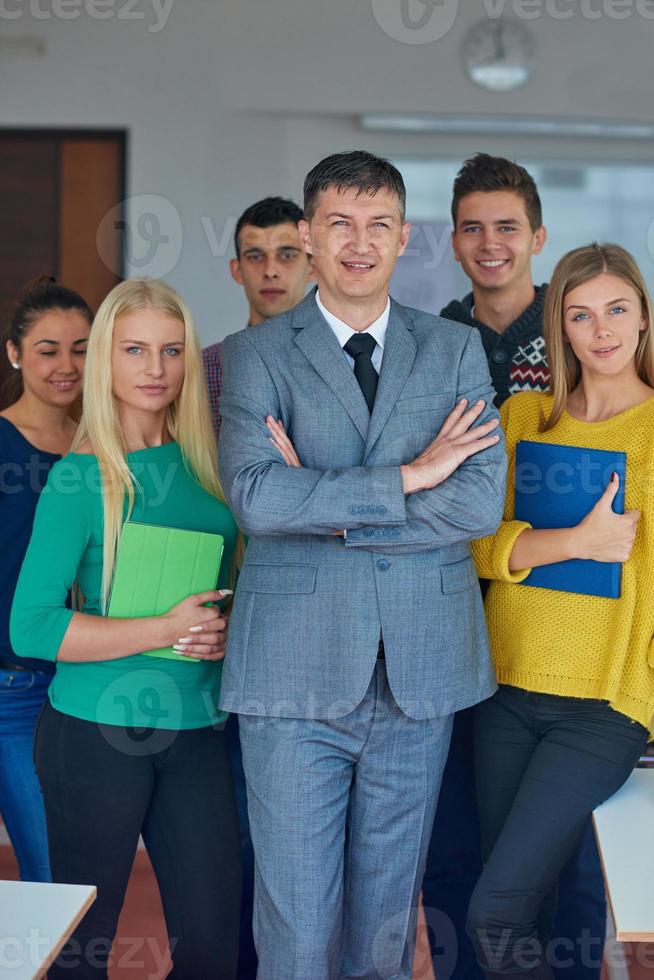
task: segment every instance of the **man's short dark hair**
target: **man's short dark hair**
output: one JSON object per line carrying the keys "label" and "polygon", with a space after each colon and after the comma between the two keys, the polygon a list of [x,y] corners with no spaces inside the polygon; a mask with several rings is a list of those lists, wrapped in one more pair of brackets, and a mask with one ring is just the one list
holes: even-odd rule
{"label": "man's short dark hair", "polygon": [[406,204],[406,192],[403,178],[395,166],[388,160],[362,150],[355,150],[330,155],[318,163],[308,174],[304,183],[304,212],[306,220],[312,220],[319,194],[333,187],[338,190],[355,189],[360,194],[374,194],[383,189],[396,195],[399,201],[401,215],[404,220]]}
{"label": "man's short dark hair", "polygon": [[246,224],[259,228],[266,228],[285,223],[292,223],[297,225],[303,217],[303,213],[300,207],[292,200],[276,196],[263,199],[249,206],[240,217],[237,223],[234,235],[236,257],[240,259],[240,251],[239,236],[242,229]]}
{"label": "man's short dark hair", "polygon": [[455,179],[453,187],[452,220],[456,230],[458,206],[462,198],[475,192],[512,191],[523,199],[532,232],[542,226],[542,206],[535,182],[526,169],[512,161],[501,157],[496,157],[483,153],[479,153],[464,162]]}

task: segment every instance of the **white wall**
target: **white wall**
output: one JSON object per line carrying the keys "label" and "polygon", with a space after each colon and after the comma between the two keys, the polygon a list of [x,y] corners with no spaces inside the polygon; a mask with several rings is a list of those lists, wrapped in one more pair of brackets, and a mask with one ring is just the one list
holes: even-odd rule
{"label": "white wall", "polygon": [[[302,176],[317,159],[331,151],[360,145],[390,155],[464,154],[482,148],[478,139],[452,140],[361,133],[355,121],[358,113],[373,110],[566,115],[651,119],[650,63],[654,28],[654,7],[645,0],[552,0],[506,1],[505,15],[541,12],[530,24],[538,43],[538,62],[533,79],[521,90],[505,97],[484,93],[466,79],[460,66],[460,43],[468,25],[502,6],[501,0],[466,1],[444,0],[454,22],[444,37],[430,44],[407,44],[390,38],[375,20],[371,6],[388,0],[330,0],[320,5],[302,0],[149,0],[121,0],[0,0],[0,39],[28,35],[44,40],[46,57],[6,58],[0,44],[0,126],[125,127],[128,131],[128,218],[132,229],[133,273],[164,274],[189,300],[205,342],[225,335],[243,325],[246,311],[240,290],[228,277],[227,260],[232,253],[229,232],[242,208],[265,194],[282,193],[300,199]],[[153,212],[169,242],[160,242],[149,265],[138,265],[150,244],[139,236],[138,218]],[[515,147],[505,140],[483,141],[483,148],[511,154]],[[560,149],[550,141],[533,145],[554,157]],[[597,146],[570,145],[578,154],[599,153]],[[576,10],[571,19],[555,19],[552,10]],[[158,11],[161,2],[173,4],[167,21]],[[602,155],[622,153],[622,147],[601,147]],[[636,147],[634,154],[651,156],[650,147]],[[92,12],[112,15],[100,21]],[[614,11],[630,16],[615,20]]]}

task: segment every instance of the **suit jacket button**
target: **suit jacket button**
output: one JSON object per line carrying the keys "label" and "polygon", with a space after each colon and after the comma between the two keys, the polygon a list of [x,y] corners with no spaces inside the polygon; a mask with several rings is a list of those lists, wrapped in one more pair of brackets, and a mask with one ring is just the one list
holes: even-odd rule
{"label": "suit jacket button", "polygon": [[377,566],[380,571],[385,572],[391,567],[389,562],[385,559],[381,559],[377,561]]}

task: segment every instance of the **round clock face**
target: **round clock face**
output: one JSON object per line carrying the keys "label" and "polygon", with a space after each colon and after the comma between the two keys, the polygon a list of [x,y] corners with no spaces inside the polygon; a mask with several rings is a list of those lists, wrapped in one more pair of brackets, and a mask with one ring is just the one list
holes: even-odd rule
{"label": "round clock face", "polygon": [[482,21],[470,28],[463,40],[462,53],[465,69],[471,80],[484,89],[495,92],[506,92],[518,88],[526,82],[530,75],[535,62],[536,48],[532,33],[523,25],[516,21],[503,19]]}

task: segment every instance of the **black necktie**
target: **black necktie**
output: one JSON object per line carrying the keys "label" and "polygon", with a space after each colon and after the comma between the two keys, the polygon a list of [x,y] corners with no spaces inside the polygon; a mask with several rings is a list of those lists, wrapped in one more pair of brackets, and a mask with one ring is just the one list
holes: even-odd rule
{"label": "black necktie", "polygon": [[371,335],[364,333],[356,333],[344,346],[344,351],[354,359],[354,373],[362,391],[370,412],[372,413],[378,381],[378,375],[372,363],[372,354],[376,346],[376,341]]}

